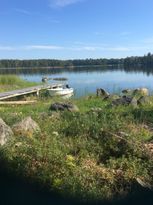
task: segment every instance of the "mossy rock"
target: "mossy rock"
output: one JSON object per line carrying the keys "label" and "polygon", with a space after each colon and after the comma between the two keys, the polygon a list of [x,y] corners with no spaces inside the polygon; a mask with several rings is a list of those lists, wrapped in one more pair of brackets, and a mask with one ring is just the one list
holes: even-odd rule
{"label": "mossy rock", "polygon": [[30,117],[27,117],[20,122],[15,124],[12,128],[15,135],[20,135],[30,137],[32,137],[33,134],[37,132],[40,132],[40,128],[38,124],[29,116]]}

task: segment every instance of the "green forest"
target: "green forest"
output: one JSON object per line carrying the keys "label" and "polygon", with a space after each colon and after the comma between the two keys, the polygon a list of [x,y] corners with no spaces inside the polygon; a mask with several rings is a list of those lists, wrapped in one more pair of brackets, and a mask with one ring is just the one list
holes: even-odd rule
{"label": "green forest", "polygon": [[141,57],[135,56],[125,58],[115,59],[114,58],[108,59],[104,58],[96,59],[90,59],[92,58],[86,59],[81,59],[67,60],[47,59],[38,59],[28,60],[8,59],[4,59],[0,60],[0,68],[8,68],[15,67],[13,68],[22,67],[62,67],[77,66],[102,65],[108,66],[111,65],[122,65],[125,67],[152,67],[153,65],[153,54],[149,53],[148,54]]}

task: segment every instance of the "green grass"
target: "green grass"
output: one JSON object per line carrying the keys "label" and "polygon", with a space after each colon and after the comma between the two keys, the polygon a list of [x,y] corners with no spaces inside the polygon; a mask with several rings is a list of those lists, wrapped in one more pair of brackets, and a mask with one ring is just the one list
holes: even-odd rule
{"label": "green grass", "polygon": [[17,76],[15,75],[0,75],[0,92],[8,91],[10,90],[22,88],[33,86],[38,84],[37,83],[31,82],[30,82],[23,80]]}
{"label": "green grass", "polygon": [[[143,181],[151,184],[153,183],[152,168],[153,159],[145,149],[144,144],[151,138],[153,133],[150,128],[153,126],[153,105],[151,104],[135,108],[128,106],[111,107],[109,102],[103,101],[95,96],[80,98],[81,99],[64,100],[76,104],[79,108],[80,112],[72,113],[67,111],[63,112],[53,112],[49,110],[50,104],[54,102],[61,101],[61,99],[51,99],[42,96],[35,105],[15,106],[0,106],[0,117],[11,127],[25,117],[30,116],[38,123],[41,129],[41,133],[32,136],[27,134],[17,134],[4,146],[0,148],[0,159],[9,171],[29,181],[38,182],[40,186],[44,186],[51,190],[56,191],[65,197],[75,197],[82,201],[99,200],[106,199],[110,200],[118,197],[122,197],[135,190],[135,182],[138,177]],[[31,83],[22,80],[15,76],[0,76],[0,85],[6,88],[27,86]],[[93,111],[92,108],[100,108],[100,111]]]}

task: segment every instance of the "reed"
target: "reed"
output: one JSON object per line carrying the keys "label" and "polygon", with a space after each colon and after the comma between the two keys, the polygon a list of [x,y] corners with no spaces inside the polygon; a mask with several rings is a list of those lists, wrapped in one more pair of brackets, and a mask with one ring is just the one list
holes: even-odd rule
{"label": "reed", "polygon": [[0,92],[3,92],[15,89],[28,87],[33,86],[38,84],[36,83],[27,81],[20,78],[19,76],[15,75],[0,75]]}

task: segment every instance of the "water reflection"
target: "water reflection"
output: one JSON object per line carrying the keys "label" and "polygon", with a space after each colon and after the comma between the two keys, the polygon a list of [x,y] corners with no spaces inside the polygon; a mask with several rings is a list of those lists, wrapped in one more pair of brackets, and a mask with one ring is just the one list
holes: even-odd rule
{"label": "water reflection", "polygon": [[[101,87],[111,92],[119,92],[121,89],[130,88],[146,87],[151,90],[153,90],[153,69],[149,68],[144,68],[144,69],[140,67],[136,68],[125,68],[121,66],[108,66],[110,67],[102,66],[97,67],[82,67],[60,68],[21,68],[15,69],[11,68],[7,69],[0,69],[0,74],[15,74],[20,76],[24,79],[29,80],[27,81],[41,82],[43,76],[46,76],[50,78],[56,78],[63,77],[69,79],[64,83],[68,84],[75,89],[75,96],[81,96],[86,95],[91,93],[95,93],[96,89]],[[57,81],[51,81],[55,83]]]}
{"label": "water reflection", "polygon": [[153,68],[149,67],[130,67],[132,68],[123,67],[122,65],[118,66],[113,66],[113,65],[111,66],[88,66],[70,67],[63,67],[65,68],[57,67],[56,68],[50,67],[39,67],[31,68],[33,67],[19,68],[0,68],[0,74],[18,74],[16,75],[23,74],[29,74],[33,75],[38,74],[43,74],[43,75],[59,73],[66,72],[77,72],[81,73],[86,71],[86,73],[89,73],[97,71],[102,72],[107,72],[108,70],[113,71],[119,71],[117,70],[123,71],[129,73],[137,73],[141,72],[148,75],[152,75],[153,73]]}

